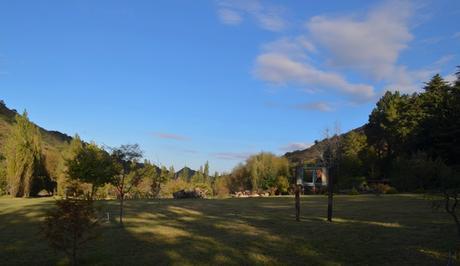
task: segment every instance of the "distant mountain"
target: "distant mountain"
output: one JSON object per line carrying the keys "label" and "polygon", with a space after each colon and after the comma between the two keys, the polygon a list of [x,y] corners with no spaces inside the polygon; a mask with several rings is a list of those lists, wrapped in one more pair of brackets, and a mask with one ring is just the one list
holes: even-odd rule
{"label": "distant mountain", "polygon": [[[300,163],[298,162],[309,163],[314,163],[319,159],[320,159],[323,152],[325,148],[326,143],[326,139],[324,139],[320,141],[316,141],[315,144],[308,148],[303,150],[299,150],[291,152],[287,152],[283,157],[287,158],[290,163],[295,164]],[[351,132],[363,133],[364,131],[364,126],[360,127],[352,130],[340,135],[341,137],[345,137],[346,136]]]}
{"label": "distant mountain", "polygon": [[181,177],[183,175],[184,171],[188,171],[187,180],[190,180],[193,175],[196,175],[194,174],[198,171],[192,170],[192,169],[188,167],[185,167],[180,170],[176,172],[175,177],[176,178]]}

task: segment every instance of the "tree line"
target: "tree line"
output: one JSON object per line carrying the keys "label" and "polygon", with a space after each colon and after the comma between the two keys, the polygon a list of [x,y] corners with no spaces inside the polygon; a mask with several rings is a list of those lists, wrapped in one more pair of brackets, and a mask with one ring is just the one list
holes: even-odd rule
{"label": "tree line", "polygon": [[[115,148],[101,147],[94,143],[84,143],[77,134],[60,156],[51,156],[45,153],[39,130],[29,120],[26,112],[16,116],[16,122],[7,141],[4,154],[0,161],[5,167],[0,167],[0,192],[19,197],[35,196],[43,190],[62,195],[81,195],[85,193],[92,197],[144,197],[171,197],[172,193],[181,189],[201,188],[211,195],[222,195],[243,190],[258,191],[268,191],[272,194],[287,194],[294,183],[293,168],[294,164],[285,158],[264,152],[249,157],[245,162],[238,165],[229,173],[210,175],[208,161],[197,172],[186,167],[176,174],[174,167],[157,166],[144,158],[138,145],[125,145]],[[426,83],[421,92],[410,94],[388,91],[380,98],[369,116],[369,120],[362,128],[343,134],[326,135],[317,161],[308,163],[327,165],[333,178],[336,189],[361,189],[372,182],[385,182],[400,191],[423,191],[437,189],[445,185],[443,180],[447,177],[458,181],[460,163],[460,73],[457,73],[457,80],[451,84],[438,75]]]}
{"label": "tree line", "polygon": [[[370,190],[369,185],[383,185],[385,191],[400,191],[421,192],[441,189],[454,186],[460,178],[460,74],[458,71],[456,81],[452,83],[447,82],[439,75],[435,75],[425,85],[421,91],[411,94],[404,94],[397,91],[387,91],[378,101],[369,116],[368,122],[361,128],[342,134],[336,130],[333,135],[327,130],[324,141],[316,142],[320,150],[315,161],[301,161],[300,164],[328,166],[330,176],[333,177],[335,190],[352,189]],[[227,177],[228,186],[231,191],[246,190],[270,190],[276,193],[284,193],[294,184],[293,167],[300,162],[290,162],[283,158],[265,152],[251,157],[244,163],[237,166]]]}

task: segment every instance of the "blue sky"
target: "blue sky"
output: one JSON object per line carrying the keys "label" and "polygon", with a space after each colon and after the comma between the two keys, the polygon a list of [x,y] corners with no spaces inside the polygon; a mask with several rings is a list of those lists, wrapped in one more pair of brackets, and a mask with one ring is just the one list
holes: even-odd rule
{"label": "blue sky", "polygon": [[271,1],[244,0],[238,1],[165,1],[44,1],[0,0],[0,97],[12,108],[19,110],[27,109],[32,120],[43,127],[71,134],[79,133],[85,140],[113,146],[129,143],[139,143],[145,152],[145,158],[164,165],[173,165],[178,169],[186,165],[196,169],[208,159],[212,170],[227,171],[252,153],[268,151],[278,154],[307,146],[321,138],[325,128],[339,124],[343,132],[365,124],[377,98],[386,90],[399,90],[409,93],[419,90],[423,83],[437,72],[451,80],[460,58],[460,1]]}

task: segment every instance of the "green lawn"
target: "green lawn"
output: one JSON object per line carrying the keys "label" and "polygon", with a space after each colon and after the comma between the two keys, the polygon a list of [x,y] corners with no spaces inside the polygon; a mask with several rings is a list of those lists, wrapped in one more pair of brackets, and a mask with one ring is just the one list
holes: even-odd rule
{"label": "green lawn", "polygon": [[[81,264],[94,265],[275,265],[446,265],[447,253],[456,243],[457,236],[451,218],[441,211],[432,211],[430,202],[419,196],[411,195],[357,196],[335,196],[335,220],[332,224],[325,221],[326,207],[326,196],[307,196],[302,198],[302,222],[295,222],[293,197],[210,200],[155,200],[127,201],[125,225],[122,229],[115,220],[103,225],[100,237],[85,248],[81,255]],[[51,265],[68,263],[63,255],[50,250],[41,236],[39,226],[43,211],[52,206],[54,199],[22,199],[0,198],[0,265]],[[97,202],[101,210],[116,215],[118,206],[116,201]]]}

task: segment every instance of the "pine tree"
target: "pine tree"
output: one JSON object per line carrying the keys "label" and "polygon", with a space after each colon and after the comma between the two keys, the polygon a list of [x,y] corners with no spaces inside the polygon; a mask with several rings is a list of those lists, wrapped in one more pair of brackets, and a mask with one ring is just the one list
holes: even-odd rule
{"label": "pine tree", "polygon": [[7,181],[10,195],[17,197],[27,197],[36,195],[39,191],[39,176],[43,173],[42,156],[42,145],[41,136],[39,130],[34,124],[29,121],[27,112],[24,111],[23,115],[16,115],[16,122],[10,134],[6,144]]}

